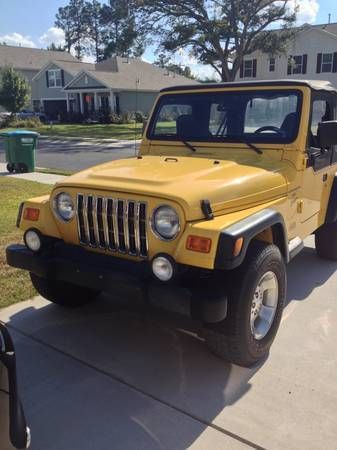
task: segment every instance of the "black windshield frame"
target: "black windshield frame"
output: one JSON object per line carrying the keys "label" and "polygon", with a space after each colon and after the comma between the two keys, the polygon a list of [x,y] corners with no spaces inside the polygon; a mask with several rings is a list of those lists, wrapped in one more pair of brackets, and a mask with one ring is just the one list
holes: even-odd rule
{"label": "black windshield frame", "polygon": [[168,100],[180,102],[183,104],[184,100],[191,103],[194,100],[205,98],[206,103],[208,98],[211,105],[211,100],[216,98],[220,100],[222,96],[241,96],[242,99],[249,97],[256,98],[259,94],[265,98],[271,98],[279,96],[286,96],[295,95],[297,99],[296,111],[293,112],[296,114],[296,119],[291,136],[282,136],[275,133],[263,133],[259,134],[242,132],[241,134],[226,136],[207,136],[207,138],[200,136],[194,136],[188,139],[191,142],[224,143],[239,143],[245,140],[255,144],[288,144],[293,142],[298,138],[303,101],[303,94],[301,90],[297,89],[279,89],[255,89],[243,90],[239,89],[234,91],[225,90],[208,92],[201,92],[167,93],[160,97],[156,105],[149,124],[146,137],[150,140],[159,141],[179,142],[182,136],[166,134],[154,134],[155,128],[161,109],[165,104],[169,104]]}

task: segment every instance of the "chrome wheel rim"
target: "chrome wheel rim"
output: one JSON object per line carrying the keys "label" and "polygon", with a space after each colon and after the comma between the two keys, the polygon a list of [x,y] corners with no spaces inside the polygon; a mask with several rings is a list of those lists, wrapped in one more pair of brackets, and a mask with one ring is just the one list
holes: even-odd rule
{"label": "chrome wheel rim", "polygon": [[258,283],[252,300],[250,321],[251,331],[256,340],[261,340],[267,335],[272,326],[276,313],[278,302],[278,293],[279,289],[277,277],[274,272],[268,270],[260,279]]}

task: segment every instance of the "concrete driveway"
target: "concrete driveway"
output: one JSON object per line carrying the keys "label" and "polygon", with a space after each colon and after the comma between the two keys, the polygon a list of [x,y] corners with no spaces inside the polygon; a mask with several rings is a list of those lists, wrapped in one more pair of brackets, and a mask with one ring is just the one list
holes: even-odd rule
{"label": "concrete driveway", "polygon": [[[37,166],[55,169],[74,171],[82,170],[99,164],[118,159],[135,156],[135,141],[119,141],[113,142],[105,141],[98,141],[58,139],[50,139],[40,138],[37,151]],[[0,162],[5,162],[5,157],[3,143],[0,140]],[[136,142],[136,149],[140,145]]]}
{"label": "concrete driveway", "polygon": [[15,339],[18,354],[22,396],[33,436],[32,450],[61,450],[162,449],[177,450],[189,448],[207,450],[257,448],[280,449],[337,449],[337,443],[337,301],[337,263],[317,259],[311,240],[307,240],[307,247],[289,266],[288,304],[285,310],[281,328],[267,360],[258,367],[250,370],[231,365],[211,355],[195,334],[197,324],[160,313],[147,312],[137,307],[137,298],[101,298],[97,303],[78,310],[63,310],[40,298],[0,311],[0,318],[8,323]]}

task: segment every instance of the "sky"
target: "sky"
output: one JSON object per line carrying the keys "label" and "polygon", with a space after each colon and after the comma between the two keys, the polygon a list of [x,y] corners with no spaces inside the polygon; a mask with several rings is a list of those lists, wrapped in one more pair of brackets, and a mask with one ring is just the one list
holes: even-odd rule
{"label": "sky", "polygon": [[[59,7],[65,6],[69,0],[0,0],[0,42],[5,42],[9,45],[20,45],[30,47],[44,48],[52,42],[58,44],[63,42],[63,32],[54,26],[55,15]],[[326,23],[328,20],[328,14],[331,13],[331,22],[337,22],[337,0],[291,0],[292,4],[299,6],[298,20],[298,24],[307,23]],[[189,65],[194,73],[202,77],[213,76],[213,70],[207,67],[198,65],[196,61],[190,58],[187,52],[180,50],[173,59],[174,63],[179,63],[183,65]],[[153,62],[156,58],[154,48],[148,48],[143,57],[146,61]]]}

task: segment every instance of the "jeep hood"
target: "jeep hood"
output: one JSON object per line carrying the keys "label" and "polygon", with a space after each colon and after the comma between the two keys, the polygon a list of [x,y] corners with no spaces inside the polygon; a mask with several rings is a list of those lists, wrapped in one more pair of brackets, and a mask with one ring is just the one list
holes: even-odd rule
{"label": "jeep hood", "polygon": [[240,163],[230,160],[219,160],[197,157],[180,157],[146,156],[139,158],[120,160],[103,164],[81,172],[69,177],[56,187],[90,188],[92,190],[107,190],[116,193],[120,192],[154,197],[162,200],[169,199],[178,203],[182,206],[185,212],[186,220],[197,220],[204,217],[200,207],[201,200],[206,199],[210,201],[214,214],[218,215],[243,209],[282,197],[287,194],[287,181],[284,175],[285,168],[289,169],[289,165],[274,158],[269,160],[266,154],[257,164],[257,157],[253,154]]}

